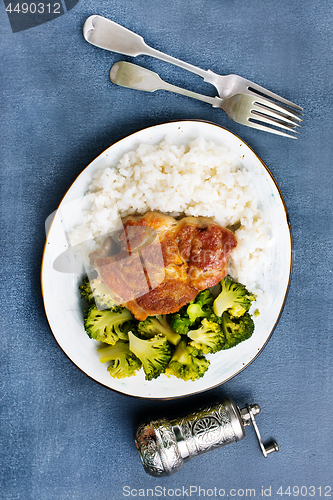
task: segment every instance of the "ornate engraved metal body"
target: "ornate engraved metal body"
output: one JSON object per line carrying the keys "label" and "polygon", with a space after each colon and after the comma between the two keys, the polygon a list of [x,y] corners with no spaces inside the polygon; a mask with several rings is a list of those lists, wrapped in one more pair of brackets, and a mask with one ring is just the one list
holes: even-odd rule
{"label": "ornate engraved metal body", "polygon": [[221,403],[194,412],[184,417],[170,420],[162,419],[141,425],[137,430],[135,440],[143,465],[147,473],[154,476],[170,475],[181,468],[185,460],[222,446],[239,441],[245,437],[244,427],[253,423],[264,457],[273,451],[278,451],[278,445],[274,442],[268,447],[263,446],[254,418],[260,411],[259,405],[248,405],[240,410],[231,400],[227,399]]}
{"label": "ornate engraved metal body", "polygon": [[177,419],[171,421],[183,459],[190,458],[208,451],[214,448],[223,446],[227,444],[241,440],[245,435],[242,420],[230,401],[226,399],[223,403],[197,411],[185,417]]}
{"label": "ornate engraved metal body", "polygon": [[171,423],[164,419],[153,421],[149,424],[144,424],[139,427],[136,433],[136,442],[143,465],[147,473],[154,476],[170,475],[173,471],[177,470],[184,464],[178,448],[176,437],[173,431]]}

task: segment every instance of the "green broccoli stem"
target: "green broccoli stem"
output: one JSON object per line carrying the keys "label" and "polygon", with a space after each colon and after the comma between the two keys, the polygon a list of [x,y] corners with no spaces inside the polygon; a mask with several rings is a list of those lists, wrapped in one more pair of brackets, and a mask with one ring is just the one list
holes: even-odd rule
{"label": "green broccoli stem", "polygon": [[186,349],[186,343],[182,340],[177,346],[175,351],[172,356],[171,361],[176,361],[182,364],[186,364],[190,363],[190,358],[188,353]]}
{"label": "green broccoli stem", "polygon": [[126,353],[131,354],[130,350],[129,349],[129,344],[126,342],[118,342],[116,345],[112,346],[104,347],[100,349],[96,349],[99,354],[100,358],[100,362],[103,363],[114,360],[118,359],[120,355],[126,352]]}
{"label": "green broccoli stem", "polygon": [[199,318],[208,316],[208,313],[204,312],[200,304],[195,303],[191,303],[187,308],[187,313],[189,317],[192,324]]}
{"label": "green broccoli stem", "polygon": [[168,341],[174,345],[176,345],[180,342],[181,338],[181,335],[173,331],[167,320],[165,315],[157,315],[156,318],[160,325],[156,327],[161,333],[165,335]]}
{"label": "green broccoli stem", "polygon": [[223,312],[233,306],[234,301],[237,297],[238,293],[234,291],[223,291],[223,295],[221,292],[220,296],[216,299],[214,306],[216,303],[216,307],[218,307],[219,316],[221,316],[222,312]]}
{"label": "green broccoli stem", "polygon": [[202,337],[202,332],[203,334],[205,330],[201,328],[197,330],[191,330],[188,332],[188,336],[191,340],[195,341],[199,340],[200,341]]}

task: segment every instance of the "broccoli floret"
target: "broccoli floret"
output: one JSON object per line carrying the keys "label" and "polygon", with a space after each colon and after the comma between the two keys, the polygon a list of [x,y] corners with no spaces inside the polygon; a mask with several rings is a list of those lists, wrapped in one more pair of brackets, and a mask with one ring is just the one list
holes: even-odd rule
{"label": "broccoli floret", "polygon": [[204,310],[211,310],[213,305],[214,300],[214,296],[213,295],[209,289],[205,289],[205,290],[200,291],[197,295],[194,301],[194,302],[199,304]]}
{"label": "broccoli floret", "polygon": [[108,370],[111,376],[115,378],[123,378],[128,377],[134,375],[141,367],[141,362],[129,349],[129,342],[119,341],[114,345],[110,346],[99,349],[97,351],[99,354],[101,363],[112,361],[112,363],[108,366]]}
{"label": "broccoli floret", "polygon": [[83,285],[79,286],[81,297],[85,299],[89,304],[95,303],[99,310],[105,309],[109,309],[117,304],[114,299],[113,299],[107,286],[104,282],[97,278],[93,280],[89,281],[88,276],[83,279]]}
{"label": "broccoli floret", "polygon": [[140,335],[146,338],[150,338],[154,336],[159,333],[164,335],[170,343],[176,346],[181,339],[181,337],[179,334],[174,332],[167,320],[166,315],[157,315],[148,317],[143,321],[138,322],[138,331]]}
{"label": "broccoli floret", "polygon": [[225,336],[225,343],[222,349],[228,349],[233,347],[252,336],[254,329],[254,323],[250,314],[246,313],[239,318],[232,318],[228,312],[224,312],[222,315],[221,327]]}
{"label": "broccoli floret", "polygon": [[93,298],[97,306],[100,310],[105,309],[109,309],[116,305],[116,302],[112,296],[108,287],[104,282],[97,278],[97,279],[91,281],[90,284],[92,290]]}
{"label": "broccoli floret", "polygon": [[82,298],[86,300],[86,302],[91,303],[95,302],[94,301],[92,290],[90,284],[88,277],[84,277],[82,281],[83,284],[79,286],[80,293]]}
{"label": "broccoli floret", "polygon": [[211,315],[214,298],[210,291],[211,290],[206,289],[198,293],[195,299],[191,302],[187,308],[187,313],[192,324],[194,324],[198,318],[207,317]]}
{"label": "broccoli floret", "polygon": [[221,316],[224,311],[228,311],[231,316],[237,318],[245,314],[251,308],[251,303],[255,300],[255,296],[249,293],[245,286],[236,282],[229,276],[226,276],[221,282],[222,291],[217,297],[214,302],[213,308],[216,315]]}
{"label": "broccoli floret", "polygon": [[169,316],[170,325],[175,332],[181,335],[186,335],[191,327],[192,326],[198,326],[200,322],[198,320],[204,317],[209,317],[214,314],[212,309],[214,300],[214,298],[209,289],[199,292],[194,300],[188,305],[183,306],[178,312],[170,315]]}
{"label": "broccoli floret", "polygon": [[191,380],[193,381],[202,377],[209,367],[210,363],[202,354],[203,353],[191,345],[187,344],[185,340],[181,340],[177,346],[175,351],[165,371],[166,376],[174,376],[185,381]]}
{"label": "broccoli floret", "polygon": [[140,339],[131,332],[128,333],[129,343],[129,347],[136,357],[138,357],[142,363],[146,380],[151,380],[157,378],[162,373],[163,373],[171,357],[171,348],[169,343],[164,335],[159,334],[149,339]]}
{"label": "broccoli floret", "polygon": [[209,314],[202,309],[201,305],[193,302],[189,305],[187,309],[187,313],[189,317],[190,322],[191,326],[198,318],[205,317]]}
{"label": "broccoli floret", "polygon": [[121,339],[128,341],[128,334],[131,330],[134,333],[136,333],[138,328],[139,321],[132,317],[133,318],[123,323],[120,327],[121,333],[119,336]]}
{"label": "broccoli floret", "polygon": [[95,304],[85,311],[84,324],[85,330],[90,338],[113,345],[120,339],[127,340],[127,335],[126,328],[122,328],[124,323],[133,319],[132,313],[127,309],[120,306],[116,306],[110,310],[106,309],[100,311]]}
{"label": "broccoli floret", "polygon": [[217,322],[204,318],[201,323],[200,328],[188,331],[188,336],[191,340],[190,345],[200,350],[205,354],[218,352],[222,349],[225,342],[225,337],[220,325]]}
{"label": "broccoli floret", "polygon": [[187,307],[183,307],[176,313],[171,314],[169,317],[170,325],[173,330],[177,333],[181,335],[186,335],[188,332],[191,325],[191,322],[189,316],[188,316],[186,311]]}

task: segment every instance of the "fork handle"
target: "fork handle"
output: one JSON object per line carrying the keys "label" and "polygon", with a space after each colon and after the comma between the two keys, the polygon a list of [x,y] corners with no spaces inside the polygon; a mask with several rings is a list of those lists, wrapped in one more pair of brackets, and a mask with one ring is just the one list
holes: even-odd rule
{"label": "fork handle", "polygon": [[166,90],[171,92],[179,94],[196,99],[210,104],[214,107],[221,108],[222,101],[223,100],[216,96],[214,97],[207,96],[182,88],[176,86],[163,81],[163,85],[161,85],[160,89],[162,90]]}
{"label": "fork handle", "polygon": [[103,49],[134,57],[141,55],[146,55],[172,64],[202,77],[206,82],[211,83],[215,73],[209,70],[207,71],[157,50],[147,45],[143,38],[139,35],[116,23],[108,19],[98,15],[92,15],[86,21],[83,28],[83,33],[85,40],[94,45]]}
{"label": "fork handle", "polygon": [[[159,51],[149,46],[144,42],[146,47],[146,52],[142,53],[143,55],[147,55],[179,67],[202,77],[206,83],[208,83],[214,86],[219,90],[218,84],[218,80],[224,80],[226,77],[217,74],[210,70],[204,70],[191,64]],[[222,97],[227,97],[227,95],[225,96]]]}
{"label": "fork handle", "polygon": [[170,63],[181,68],[200,76],[207,82],[210,77],[210,73],[213,73],[209,70],[204,70],[191,64],[164,53],[153,48],[147,45],[146,44],[147,49],[144,54],[155,58],[160,60],[164,62]]}

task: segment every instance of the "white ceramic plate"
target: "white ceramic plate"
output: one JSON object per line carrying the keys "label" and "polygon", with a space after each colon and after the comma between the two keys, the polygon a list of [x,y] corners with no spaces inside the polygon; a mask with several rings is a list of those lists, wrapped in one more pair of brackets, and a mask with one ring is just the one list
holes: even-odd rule
{"label": "white ceramic plate", "polygon": [[[125,394],[139,397],[160,399],[178,397],[197,393],[214,387],[225,382],[238,373],[253,361],[266,344],[280,316],[285,300],[290,278],[292,255],[292,245],[287,213],[279,188],[268,169],[252,150],[238,137],[218,125],[200,121],[178,121],[154,126],[135,133],[114,144],[101,154],[81,173],[65,195],[53,219],[46,241],[41,274],[43,295],[46,314],[53,334],[60,347],[78,368],[94,380],[112,389]],[[108,166],[114,166],[125,152],[134,149],[141,143],[158,144],[167,134],[175,144],[187,143],[200,136],[226,146],[235,153],[240,162],[251,174],[255,186],[260,196],[263,211],[271,225],[273,241],[269,258],[270,262],[265,280],[270,305],[262,310],[255,321],[256,325],[254,334],[250,339],[229,350],[223,351],[210,356],[211,365],[201,380],[184,382],[173,377],[169,378],[163,375],[152,381],[146,381],[142,369],[136,376],[118,380],[111,377],[107,371],[107,364],[101,364],[96,350],[96,343],[85,334],[83,326],[83,302],[80,298],[78,287],[82,275],[81,271],[69,273],[59,272],[54,268],[54,260],[67,249],[66,232],[70,227],[64,227],[64,219],[69,226],[77,225],[80,217],[77,201],[82,199],[95,172]]]}

